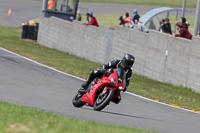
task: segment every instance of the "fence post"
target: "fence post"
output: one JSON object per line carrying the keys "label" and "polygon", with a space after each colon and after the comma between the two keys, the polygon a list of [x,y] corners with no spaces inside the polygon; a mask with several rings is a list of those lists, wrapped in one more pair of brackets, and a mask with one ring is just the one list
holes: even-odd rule
{"label": "fence post", "polygon": [[198,32],[200,32],[199,30],[200,26],[199,28],[200,22],[200,0],[197,0],[197,4],[196,13],[195,22],[194,31],[194,35],[197,36]]}
{"label": "fence post", "polygon": [[106,50],[105,63],[107,63],[111,60],[112,46],[114,33],[114,29],[113,28],[109,28],[109,30],[108,41]]}

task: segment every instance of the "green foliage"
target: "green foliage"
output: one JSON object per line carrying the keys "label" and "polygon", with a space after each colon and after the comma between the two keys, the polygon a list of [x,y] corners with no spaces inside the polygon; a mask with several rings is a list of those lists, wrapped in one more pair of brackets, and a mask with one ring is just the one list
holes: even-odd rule
{"label": "green foliage", "polygon": [[[79,2],[96,3],[114,4],[133,5],[147,6],[151,6],[156,7],[154,6],[161,7],[169,7],[182,8],[183,4],[183,0],[79,0]],[[187,8],[196,8],[197,2],[197,0],[187,0],[186,7]],[[44,1],[42,0],[11,0],[14,1]],[[65,0],[56,0],[62,2]]]}
{"label": "green foliage", "polygon": [[[135,5],[152,6],[159,6],[170,7],[174,7],[178,8],[182,7],[183,3],[183,0],[80,0],[80,2],[98,3],[117,4],[122,4],[131,5]],[[187,0],[187,6],[185,7],[190,8],[196,8],[197,0]]]}

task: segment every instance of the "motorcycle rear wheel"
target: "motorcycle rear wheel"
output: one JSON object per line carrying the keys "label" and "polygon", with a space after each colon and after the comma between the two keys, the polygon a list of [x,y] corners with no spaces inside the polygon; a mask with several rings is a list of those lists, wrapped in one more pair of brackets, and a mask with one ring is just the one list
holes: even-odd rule
{"label": "motorcycle rear wheel", "polygon": [[79,108],[83,106],[84,106],[84,104],[81,100],[81,99],[84,94],[82,94],[78,92],[74,97],[72,101],[72,102],[75,107],[79,107]]}
{"label": "motorcycle rear wheel", "polygon": [[99,99],[99,95],[97,98],[94,104],[94,110],[96,111],[100,111],[106,107],[112,99],[115,93],[113,90],[109,89],[108,89],[105,95],[104,93],[104,96],[106,96],[101,99]]}

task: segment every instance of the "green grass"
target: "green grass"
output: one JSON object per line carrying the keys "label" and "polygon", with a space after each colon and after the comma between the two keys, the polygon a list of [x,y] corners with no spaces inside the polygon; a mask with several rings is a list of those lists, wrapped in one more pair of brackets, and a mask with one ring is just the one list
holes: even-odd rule
{"label": "green grass", "polygon": [[[153,6],[163,6],[167,7],[165,6],[172,7],[182,7],[183,3],[183,0],[80,0],[80,2],[98,3],[115,4],[121,4],[132,5],[136,5]],[[196,8],[197,0],[187,0],[187,3],[186,8]]]}
{"label": "green grass", "polygon": [[[180,8],[183,6],[183,0],[79,0],[79,2],[96,3],[114,4],[133,5],[148,6],[167,7],[171,7]],[[186,8],[196,8],[197,2],[197,0],[187,0]],[[44,1],[42,0],[11,0],[14,1]],[[59,0],[58,1],[62,2],[65,0]]]}
{"label": "green grass", "polygon": [[133,128],[122,126],[116,126],[108,124],[97,123],[93,122],[86,122],[78,120],[72,118],[68,118],[51,113],[35,109],[32,109],[16,105],[9,104],[6,102],[0,102],[0,132],[3,133],[115,133],[113,132],[120,133],[157,133],[154,131],[149,131]]}
{"label": "green grass", "polygon": [[[65,72],[81,77],[86,79],[90,71],[96,68],[100,68],[101,64],[96,63],[71,55],[52,49],[39,45],[37,43],[20,39],[21,35],[18,28],[0,27],[0,46],[30,58],[42,63],[50,66]],[[194,109],[198,111],[200,110],[200,94],[196,93],[190,89],[179,86],[174,86],[170,84],[163,83],[153,80],[134,74],[131,79],[130,85],[128,91],[147,97],[153,99],[158,99],[163,102],[171,104],[176,104],[189,109]]]}

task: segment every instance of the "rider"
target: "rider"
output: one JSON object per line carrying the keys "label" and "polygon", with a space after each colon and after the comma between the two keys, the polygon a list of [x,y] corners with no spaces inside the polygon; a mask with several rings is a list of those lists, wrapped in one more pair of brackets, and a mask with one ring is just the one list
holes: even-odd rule
{"label": "rider", "polygon": [[[100,77],[100,79],[103,75],[104,74],[108,71],[109,71],[110,68],[121,68],[125,70],[126,72],[126,86],[123,91],[126,91],[127,87],[128,87],[129,83],[132,73],[132,72],[131,68],[134,63],[135,59],[136,58],[132,55],[130,54],[125,54],[123,58],[121,59],[123,60],[115,60],[108,62],[110,63],[104,64],[101,68],[101,70],[96,69],[96,70],[91,71],[87,81],[85,82],[81,85],[83,87],[78,91],[81,93],[86,93],[86,90],[91,82],[97,77]],[[122,100],[121,99],[121,97],[118,97],[118,101]]]}

